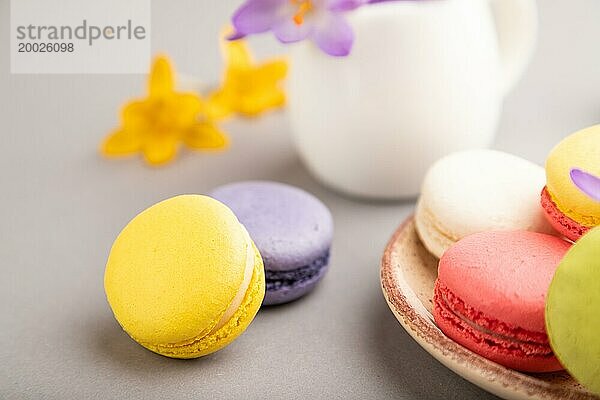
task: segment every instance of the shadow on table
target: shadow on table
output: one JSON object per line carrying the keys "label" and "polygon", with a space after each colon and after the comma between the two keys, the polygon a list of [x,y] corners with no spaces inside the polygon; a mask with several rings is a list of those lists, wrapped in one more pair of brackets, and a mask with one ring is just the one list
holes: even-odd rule
{"label": "shadow on table", "polygon": [[94,319],[89,322],[89,332],[82,332],[89,337],[93,358],[117,371],[119,370],[124,374],[135,377],[156,376],[157,371],[173,373],[191,368],[197,368],[201,365],[217,363],[220,358],[228,358],[227,351],[224,350],[201,358],[186,360],[168,358],[152,352],[144,348],[133,340],[123,331],[115,320],[107,316]]}

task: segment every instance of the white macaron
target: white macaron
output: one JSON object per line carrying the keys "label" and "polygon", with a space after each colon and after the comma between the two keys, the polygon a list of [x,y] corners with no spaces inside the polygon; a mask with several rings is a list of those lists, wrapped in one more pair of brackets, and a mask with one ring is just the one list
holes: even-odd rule
{"label": "white macaron", "polygon": [[425,247],[434,255],[439,258],[450,246],[464,237],[474,233],[495,230],[526,230],[547,233],[554,232],[544,217],[540,202],[540,195],[545,183],[545,175],[542,167],[519,157],[499,151],[489,150],[469,150],[451,154],[437,161],[429,170],[424,180],[415,215],[417,231]]}

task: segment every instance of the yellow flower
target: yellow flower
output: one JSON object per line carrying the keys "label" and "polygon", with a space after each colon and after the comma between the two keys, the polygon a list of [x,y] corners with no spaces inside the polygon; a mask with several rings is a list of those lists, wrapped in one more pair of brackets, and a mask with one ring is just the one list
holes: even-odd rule
{"label": "yellow flower", "polygon": [[149,92],[146,98],[129,102],[123,109],[121,119],[121,127],[108,136],[101,145],[101,152],[107,156],[119,156],[142,152],[145,160],[150,164],[158,165],[171,161],[175,156],[180,142],[194,149],[215,149],[225,147],[228,141],[225,136],[208,116],[208,104],[197,95],[192,93],[181,93],[174,90],[174,77],[168,58],[164,56],[158,56],[154,62],[149,79]]}
{"label": "yellow flower", "polygon": [[222,48],[226,64],[226,69],[221,87],[211,95],[210,100],[211,114],[216,118],[223,118],[233,113],[238,113],[249,117],[256,116],[269,109],[283,106],[285,102],[285,94],[279,83],[286,77],[288,67],[285,60],[274,60],[259,64],[255,64],[251,55],[243,40],[229,41],[225,40],[222,44]]}

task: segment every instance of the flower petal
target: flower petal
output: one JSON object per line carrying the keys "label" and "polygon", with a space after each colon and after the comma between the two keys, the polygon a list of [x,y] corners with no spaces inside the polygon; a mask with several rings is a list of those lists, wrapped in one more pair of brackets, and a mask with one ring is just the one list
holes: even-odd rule
{"label": "flower petal", "polygon": [[273,32],[279,41],[283,43],[291,43],[300,41],[305,39],[312,34],[314,26],[313,27],[312,18],[306,18],[302,24],[297,24],[293,19],[291,16],[282,20],[272,28]]}
{"label": "flower petal", "polygon": [[221,45],[223,55],[228,69],[235,68],[246,68],[250,66],[253,62],[253,58],[245,42],[245,41],[240,40],[233,42],[222,42]]}
{"label": "flower petal", "polygon": [[150,102],[144,100],[140,101],[132,101],[123,108],[121,114],[122,125],[124,131],[133,132],[137,132],[146,130],[148,125],[147,116],[148,112],[151,110]]}
{"label": "flower petal", "polygon": [[571,179],[576,186],[583,192],[590,197],[600,202],[600,177],[598,177],[579,169],[572,169],[570,173]]}
{"label": "flower petal", "polygon": [[198,114],[202,111],[205,106],[204,101],[200,97],[193,93],[177,93],[172,96],[172,105],[176,108],[173,113],[178,115],[186,120],[192,120],[196,118]]}
{"label": "flower petal", "polygon": [[206,110],[204,114],[210,119],[215,120],[221,120],[226,118],[233,114],[234,110],[235,96],[224,88],[220,88],[209,95],[209,97]]}
{"label": "flower petal", "polygon": [[351,27],[341,14],[333,13],[327,13],[320,18],[313,34],[313,39],[317,46],[326,53],[332,56],[346,56],[350,53],[354,40],[354,34]]}
{"label": "flower petal", "polygon": [[265,63],[256,69],[256,75],[260,77],[264,77],[265,80],[275,83],[280,80],[282,80],[286,77],[288,69],[288,65],[286,61],[282,60],[272,60]]}
{"label": "flower petal", "polygon": [[327,5],[327,9],[334,12],[347,11],[353,10],[370,2],[367,0],[329,0]]}
{"label": "flower petal", "polygon": [[280,20],[284,17],[285,6],[288,4],[288,0],[248,0],[235,12],[232,18],[232,23],[236,31],[236,37],[240,35],[244,36],[249,34],[265,32],[269,30]]}
{"label": "flower petal", "polygon": [[258,93],[251,97],[242,98],[238,100],[238,112],[247,117],[255,117],[270,109],[278,108],[284,105],[286,100],[284,92],[277,88],[260,93]]}
{"label": "flower petal", "polygon": [[228,140],[225,134],[221,131],[218,128],[213,122],[207,121],[198,124],[193,127],[184,135],[183,140],[188,147],[196,149],[219,149],[227,146]]}
{"label": "flower petal", "polygon": [[143,152],[144,158],[149,164],[156,165],[164,164],[170,161],[175,157],[177,150],[177,138],[173,135],[149,135],[143,144],[142,150]]}
{"label": "flower petal", "polygon": [[166,56],[160,56],[155,59],[153,64],[149,79],[149,92],[151,97],[162,97],[174,91],[174,75],[169,60]]}
{"label": "flower petal", "polygon": [[118,130],[108,136],[101,145],[101,153],[107,156],[116,156],[132,154],[141,150],[141,136],[133,132]]}
{"label": "flower petal", "polygon": [[226,36],[226,40],[231,41],[236,41],[245,38],[247,35],[241,33],[236,31],[234,31],[234,32]]}

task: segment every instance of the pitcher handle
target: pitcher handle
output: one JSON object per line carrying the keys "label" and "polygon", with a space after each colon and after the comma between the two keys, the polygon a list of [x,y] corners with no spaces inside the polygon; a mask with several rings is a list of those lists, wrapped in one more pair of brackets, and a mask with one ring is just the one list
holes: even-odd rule
{"label": "pitcher handle", "polygon": [[501,56],[503,75],[503,87],[505,93],[509,92],[515,85],[523,73],[533,53],[537,36],[538,22],[536,0],[490,0],[496,24],[498,35],[498,40]]}

